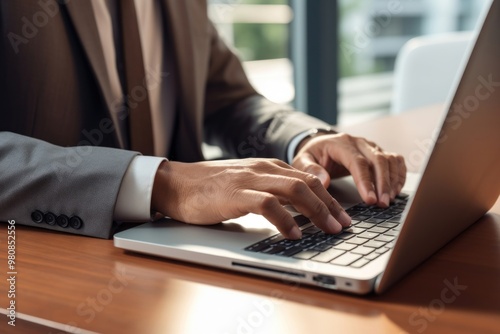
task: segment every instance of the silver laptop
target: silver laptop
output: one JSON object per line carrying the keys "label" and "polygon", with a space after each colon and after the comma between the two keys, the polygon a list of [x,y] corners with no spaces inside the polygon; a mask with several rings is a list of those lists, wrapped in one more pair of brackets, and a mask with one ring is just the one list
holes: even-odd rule
{"label": "silver laptop", "polygon": [[464,62],[454,88],[456,93],[451,96],[439,135],[435,138],[435,144],[421,175],[410,175],[404,190],[409,196],[401,195],[386,209],[362,204],[351,179],[346,178],[333,181],[332,193],[352,217],[352,226],[337,235],[328,235],[318,229],[305,217],[290,209],[303,233],[303,238],[297,241],[285,240],[273,226],[261,216],[251,215],[210,226],[194,226],[167,219],[157,222],[147,223],[116,234],[113,241],[116,247],[138,252],[284,280],[359,294],[373,292],[381,293],[481,217],[493,206],[500,193],[500,40],[498,36],[500,17],[500,1],[493,1],[483,15],[482,25],[468,51],[468,61]]}

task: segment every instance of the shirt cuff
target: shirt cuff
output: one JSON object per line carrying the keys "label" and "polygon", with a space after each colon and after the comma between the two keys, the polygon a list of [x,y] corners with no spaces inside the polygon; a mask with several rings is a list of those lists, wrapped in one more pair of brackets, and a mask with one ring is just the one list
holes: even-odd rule
{"label": "shirt cuff", "polygon": [[288,146],[287,156],[288,162],[290,165],[292,163],[295,156],[295,153],[298,146],[304,139],[308,137],[312,137],[318,134],[318,133],[329,134],[337,134],[338,132],[334,130],[330,127],[326,128],[314,128],[300,133],[293,138],[290,142]]}
{"label": "shirt cuff", "polygon": [[287,164],[291,164],[295,156],[295,153],[298,146],[302,141],[310,135],[310,130],[306,130],[306,131],[300,133],[293,138],[290,142],[287,149]]}
{"label": "shirt cuff", "polygon": [[131,162],[123,178],[118,194],[114,211],[114,220],[119,221],[151,221],[151,199],[154,179],[160,164],[167,159],[164,158],[143,156],[137,156]]}

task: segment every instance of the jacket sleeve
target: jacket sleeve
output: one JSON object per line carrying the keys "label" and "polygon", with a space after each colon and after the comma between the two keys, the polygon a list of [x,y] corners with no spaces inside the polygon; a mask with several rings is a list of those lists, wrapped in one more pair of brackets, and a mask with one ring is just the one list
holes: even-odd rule
{"label": "jacket sleeve", "polygon": [[0,132],[0,221],[14,220],[18,224],[40,227],[58,231],[103,238],[109,238],[112,230],[114,207],[122,179],[131,161],[138,153],[123,150],[89,146],[83,146],[63,148],[32,138],[8,132]]}
{"label": "jacket sleeve", "polygon": [[205,114],[205,139],[208,143],[219,146],[227,153],[233,156],[242,158],[251,157],[273,157],[286,161],[286,155],[287,147],[292,138],[304,131],[314,128],[327,128],[329,124],[285,106],[274,104],[257,93],[249,83],[239,59],[227,46],[220,37],[212,23],[209,23],[209,32],[211,40],[211,49],[206,89]]}

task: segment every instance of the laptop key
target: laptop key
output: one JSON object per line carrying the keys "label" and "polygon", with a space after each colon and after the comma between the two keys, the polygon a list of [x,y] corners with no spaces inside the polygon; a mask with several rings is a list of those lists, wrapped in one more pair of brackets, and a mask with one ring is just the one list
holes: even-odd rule
{"label": "laptop key", "polygon": [[401,216],[397,215],[399,216],[396,216],[387,220],[388,222],[399,223],[401,222]]}
{"label": "laptop key", "polygon": [[389,214],[385,212],[380,214],[379,214],[375,216],[375,218],[382,219],[389,219],[393,217],[393,215],[391,214]]}
{"label": "laptop key", "polygon": [[318,233],[313,235],[307,240],[310,240],[314,242],[315,243],[320,243],[327,240],[332,238],[334,236],[330,234],[320,233]]}
{"label": "laptop key", "polygon": [[393,223],[389,222],[386,221],[386,222],[381,223],[377,225],[377,227],[388,228],[393,228],[398,225],[397,223]]}
{"label": "laptop key", "polygon": [[370,261],[364,258],[362,258],[358,260],[350,265],[352,267],[356,268],[360,268],[364,266],[365,265],[370,262]]}
{"label": "laptop key", "polygon": [[390,230],[384,233],[384,235],[386,235],[396,237],[399,233],[398,231],[394,230]]}
{"label": "laptop key", "polygon": [[394,241],[393,240],[396,238],[392,236],[382,235],[381,235],[374,239],[377,241],[388,242]]}
{"label": "laptop key", "polygon": [[330,263],[336,265],[347,266],[354,262],[355,261],[361,258],[362,256],[358,254],[346,253],[330,261]]}
{"label": "laptop key", "polygon": [[371,207],[369,210],[370,213],[374,214],[383,212],[387,210],[387,208],[385,208],[374,206],[375,207]]}
{"label": "laptop key", "polygon": [[382,254],[375,253],[377,252],[373,252],[369,254],[364,257],[366,259],[370,260],[370,261],[375,259],[381,255]]}
{"label": "laptop key", "polygon": [[385,242],[379,241],[371,240],[364,244],[363,245],[363,246],[368,247],[375,248],[379,248],[385,245]]}
{"label": "laptop key", "polygon": [[275,246],[271,246],[270,248],[266,249],[263,251],[261,252],[268,254],[276,254],[281,252],[285,250],[286,249],[285,246],[277,245]]}
{"label": "laptop key", "polygon": [[305,225],[311,222],[310,219],[302,215],[298,215],[293,218],[298,226],[300,227]]}
{"label": "laptop key", "polygon": [[254,252],[261,252],[267,249],[267,248],[271,248],[271,247],[268,243],[262,242],[253,245],[247,248],[246,249],[246,250]]}
{"label": "laptop key", "polygon": [[318,252],[322,252],[327,250],[331,248],[333,246],[325,242],[313,246],[313,247],[310,249]]}
{"label": "laptop key", "polygon": [[291,247],[283,251],[278,255],[280,255],[288,257],[292,256],[299,253],[303,251],[304,248],[299,246],[293,246],[295,247]]}
{"label": "laptop key", "polygon": [[342,250],[349,251],[357,247],[355,244],[343,243],[333,247],[336,249]]}
{"label": "laptop key", "polygon": [[378,227],[374,227],[370,229],[366,232],[379,233],[383,233],[389,230],[386,228]]}
{"label": "laptop key", "polygon": [[346,229],[344,229],[344,234],[345,232],[355,234],[359,234],[367,230],[365,229],[353,226],[350,227]]}
{"label": "laptop key", "polygon": [[326,241],[326,243],[327,243],[334,246],[340,244],[344,242],[344,240],[340,239],[335,239],[333,238]]}
{"label": "laptop key", "polygon": [[308,250],[297,253],[292,257],[300,259],[308,260],[315,256],[319,254],[319,253],[314,251]]}
{"label": "laptop key", "polygon": [[369,231],[362,233],[358,235],[358,237],[368,239],[372,239],[380,235],[378,234],[380,233],[367,232]]}
{"label": "laptop key", "polygon": [[358,237],[354,237],[346,241],[347,243],[359,245],[366,243],[369,240],[367,239]]}
{"label": "laptop key", "polygon": [[275,244],[281,242],[281,241],[286,239],[285,238],[282,234],[278,234],[266,240],[269,244]]}
{"label": "laptop key", "polygon": [[380,254],[382,254],[388,251],[391,248],[386,247],[382,247],[382,248],[377,249],[376,248],[375,253]]}
{"label": "laptop key", "polygon": [[351,251],[353,253],[363,255],[367,255],[374,251],[374,249],[372,248],[367,247],[363,246],[359,246],[357,247]]}
{"label": "laptop key", "polygon": [[334,238],[343,239],[341,240],[346,240],[354,237],[354,234],[348,233],[342,233],[334,236],[336,237]]}
{"label": "laptop key", "polygon": [[348,210],[359,211],[363,211],[368,210],[366,209],[370,206],[365,204],[367,203],[360,203],[356,205],[355,205],[348,209]]}
{"label": "laptop key", "polygon": [[355,225],[355,226],[359,228],[363,228],[368,229],[376,226],[376,224],[372,223],[364,222],[364,221],[362,222]]}
{"label": "laptop key", "polygon": [[405,193],[398,193],[400,194],[396,195],[396,198],[406,200],[408,199],[409,195]]}
{"label": "laptop key", "polygon": [[311,260],[319,262],[323,262],[325,263],[329,262],[339,256],[340,256],[345,253],[345,251],[334,249],[330,249],[311,258]]}
{"label": "laptop key", "polygon": [[312,226],[303,230],[302,231],[303,234],[315,234],[322,231],[321,229],[316,226]]}

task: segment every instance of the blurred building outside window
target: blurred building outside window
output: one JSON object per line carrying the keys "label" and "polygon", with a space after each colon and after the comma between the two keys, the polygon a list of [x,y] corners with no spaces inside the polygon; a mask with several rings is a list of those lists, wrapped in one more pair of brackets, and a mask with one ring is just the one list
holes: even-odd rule
{"label": "blurred building outside window", "polygon": [[[351,124],[372,119],[389,113],[392,92],[394,63],[397,53],[406,41],[417,36],[456,31],[472,30],[483,7],[488,0],[369,0],[332,0],[337,2],[339,9],[339,43],[338,47],[339,71],[339,124]],[[233,46],[242,60],[250,80],[259,92],[276,103],[293,104],[295,93],[293,78],[294,66],[290,59],[290,24],[295,17],[288,0],[209,0],[209,15],[228,44]]]}

